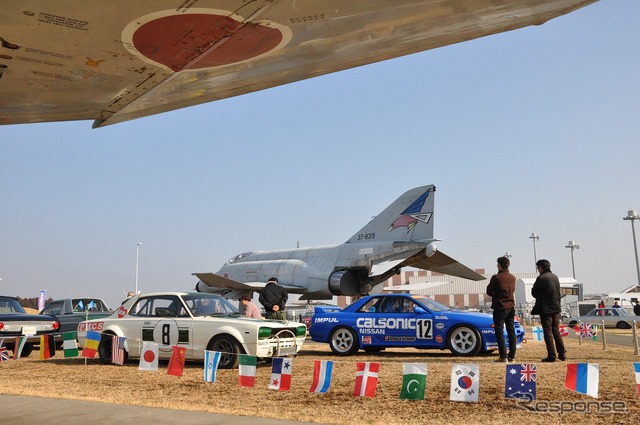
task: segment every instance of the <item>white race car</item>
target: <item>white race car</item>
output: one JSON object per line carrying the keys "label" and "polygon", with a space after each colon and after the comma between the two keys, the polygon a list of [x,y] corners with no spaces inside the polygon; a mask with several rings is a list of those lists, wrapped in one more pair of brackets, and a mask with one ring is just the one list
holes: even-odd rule
{"label": "white race car", "polygon": [[219,295],[200,293],[164,292],[140,295],[129,299],[109,317],[81,322],[78,326],[78,340],[81,347],[86,345],[87,331],[96,331],[102,333],[98,349],[101,361],[106,364],[111,363],[113,334],[125,338],[125,358],[140,358],[143,341],[159,343],[159,359],[169,359],[172,354],[172,346],[186,347],[186,360],[204,360],[204,350],[218,351],[222,353],[218,368],[235,368],[238,363],[238,354],[250,354],[260,358],[283,357],[296,355],[302,347],[306,336],[306,326],[302,323],[290,321],[278,321],[242,318],[235,307]]}

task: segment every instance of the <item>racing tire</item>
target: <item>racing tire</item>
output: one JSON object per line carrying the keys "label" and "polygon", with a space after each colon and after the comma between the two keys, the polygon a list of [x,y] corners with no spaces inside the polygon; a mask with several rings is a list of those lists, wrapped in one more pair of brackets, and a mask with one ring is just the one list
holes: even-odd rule
{"label": "racing tire", "polygon": [[359,349],[359,344],[356,333],[351,329],[347,327],[339,327],[333,331],[330,338],[330,347],[333,353],[339,356],[347,356],[355,354]]}
{"label": "racing tire", "polygon": [[[102,364],[112,364],[112,354],[113,340],[112,338],[114,334],[106,333],[101,335],[101,337],[98,348],[98,353],[100,360]],[[124,357],[123,361],[125,364],[128,358],[128,354],[126,350],[124,350]]]}
{"label": "racing tire", "polygon": [[239,354],[244,354],[244,352],[236,339],[228,335],[221,335],[213,338],[208,345],[208,350],[213,351],[217,351],[221,353],[218,368],[223,369],[232,369],[238,367],[239,358]]}
{"label": "racing tire", "polygon": [[624,321],[620,321],[616,324],[616,328],[621,329],[631,329],[632,326],[628,323]]}
{"label": "racing tire", "polygon": [[458,326],[451,330],[448,337],[448,343],[450,351],[455,355],[465,357],[477,355],[481,350],[482,346],[482,340],[480,335],[476,329],[463,325],[462,326]]}

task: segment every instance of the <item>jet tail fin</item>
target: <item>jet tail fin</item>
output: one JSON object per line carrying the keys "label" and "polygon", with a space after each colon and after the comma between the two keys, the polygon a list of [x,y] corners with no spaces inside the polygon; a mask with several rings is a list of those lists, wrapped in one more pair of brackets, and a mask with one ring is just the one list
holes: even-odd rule
{"label": "jet tail fin", "polygon": [[378,241],[404,241],[408,242],[421,241],[433,241],[433,222],[435,185],[427,185],[408,190],[349,239],[347,243]]}

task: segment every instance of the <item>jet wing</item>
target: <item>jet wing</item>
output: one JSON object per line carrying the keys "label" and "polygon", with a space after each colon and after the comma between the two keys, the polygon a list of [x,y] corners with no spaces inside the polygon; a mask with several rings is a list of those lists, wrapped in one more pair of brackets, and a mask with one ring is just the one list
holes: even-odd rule
{"label": "jet wing", "polygon": [[63,0],[3,1],[0,19],[0,124],[7,124],[92,119],[98,127],[248,93],[338,71],[545,22],[596,1],[592,0],[411,0],[390,1],[370,0],[197,0],[122,0],[100,1]]}
{"label": "jet wing", "polygon": [[[241,282],[234,280],[212,273],[193,273],[191,274],[197,277],[206,285],[212,288],[218,289],[239,290],[260,290],[268,283],[264,282]],[[305,290],[303,288],[295,286],[290,286],[278,284],[284,288],[289,292],[296,293],[301,293]]]}
{"label": "jet wing", "polygon": [[477,281],[486,279],[484,276],[458,262],[454,259],[437,250],[431,257],[427,257],[425,252],[423,252],[409,259],[404,265],[419,268],[453,276],[461,277],[467,279]]}
{"label": "jet wing", "polygon": [[442,282],[422,282],[413,284],[409,284],[390,286],[384,287],[383,291],[389,292],[404,291],[415,291],[428,289],[442,285],[452,283],[444,281]]}

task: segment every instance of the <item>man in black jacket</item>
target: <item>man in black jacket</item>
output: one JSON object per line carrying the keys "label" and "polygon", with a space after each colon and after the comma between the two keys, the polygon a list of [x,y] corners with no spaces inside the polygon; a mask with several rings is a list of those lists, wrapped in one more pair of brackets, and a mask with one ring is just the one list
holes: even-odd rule
{"label": "man in black jacket", "polygon": [[261,290],[259,298],[259,302],[264,306],[266,314],[265,315],[266,319],[281,320],[286,320],[285,306],[288,299],[288,294],[285,288],[278,285],[278,281],[276,277],[270,277],[266,286]]}
{"label": "man in black jacket", "polygon": [[[516,278],[509,271],[510,262],[509,258],[503,256],[497,259],[498,274],[492,276],[486,290],[486,294],[492,297],[493,321],[500,358],[495,362],[513,362],[515,355],[517,342],[514,324],[515,308],[515,299],[514,294],[515,290]],[[508,357],[505,343],[504,332],[505,325],[506,325],[509,347]]]}
{"label": "man in black jacket", "polygon": [[544,338],[547,350],[547,357],[541,362],[555,362],[557,358],[563,361],[566,360],[566,352],[563,340],[559,330],[561,318],[561,298],[560,285],[558,277],[550,271],[550,261],[541,258],[536,264],[539,274],[534,283],[531,292],[536,301],[531,314],[539,314],[543,330]]}

